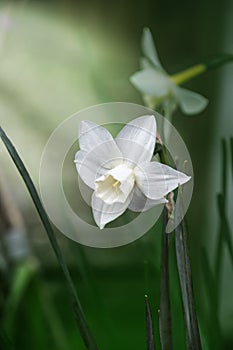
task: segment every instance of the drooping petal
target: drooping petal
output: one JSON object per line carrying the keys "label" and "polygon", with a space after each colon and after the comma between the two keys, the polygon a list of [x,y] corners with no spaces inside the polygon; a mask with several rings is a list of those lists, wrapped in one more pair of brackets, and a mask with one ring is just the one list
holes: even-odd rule
{"label": "drooping petal", "polygon": [[156,122],[155,118],[152,114],[151,116],[144,116],[137,118],[133,120],[124,127],[119,133],[116,138],[116,142],[123,155],[124,159],[127,160],[135,165],[139,162],[149,161],[152,157],[155,145],[156,139]]}
{"label": "drooping petal", "polygon": [[178,100],[183,113],[190,115],[199,113],[203,111],[207,105],[208,104],[208,100],[203,96],[197,93],[183,88],[177,87],[176,92],[177,98]]}
{"label": "drooping petal", "polygon": [[135,173],[136,183],[140,189],[147,198],[154,199],[160,199],[173,190],[178,187],[179,183],[181,185],[185,183],[190,180],[190,177],[181,172],[178,171],[166,165],[162,164],[158,162],[145,162],[135,169]]}
{"label": "drooping petal", "polygon": [[164,70],[160,62],[158,55],[153,39],[151,32],[149,28],[144,28],[142,38],[142,50],[146,58],[147,57],[148,58],[150,62],[152,62],[155,67],[162,71],[164,71]]}
{"label": "drooping petal", "polygon": [[147,68],[137,72],[130,77],[131,82],[141,93],[153,96],[155,96],[158,98],[164,97],[168,95],[172,90],[174,84],[171,80],[166,73],[163,73],[154,69]]}
{"label": "drooping petal", "polygon": [[143,212],[148,210],[157,205],[159,205],[167,203],[167,201],[164,197],[160,199],[154,200],[147,198],[138,187],[139,186],[135,186],[133,194],[133,197],[128,207],[128,209],[129,209],[135,212]]}
{"label": "drooping petal", "polygon": [[96,223],[100,228],[101,229],[103,229],[106,224],[114,220],[118,217],[124,213],[128,206],[130,201],[131,201],[132,196],[130,195],[124,203],[119,203],[107,204],[102,200],[96,196],[94,191],[92,198],[92,208],[94,219]]}

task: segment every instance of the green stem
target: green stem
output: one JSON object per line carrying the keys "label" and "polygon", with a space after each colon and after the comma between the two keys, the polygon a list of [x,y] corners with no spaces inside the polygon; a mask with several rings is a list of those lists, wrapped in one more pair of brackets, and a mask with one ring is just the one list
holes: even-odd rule
{"label": "green stem", "polygon": [[[186,344],[188,350],[201,350],[202,348],[199,331],[198,323],[196,314],[194,298],[193,291],[191,270],[190,263],[189,251],[188,246],[187,228],[184,219],[176,226],[175,222],[175,226],[176,252],[177,266],[179,274],[184,314],[186,330]],[[176,203],[176,210],[181,211],[182,209],[180,203]]]}
{"label": "green stem", "polygon": [[160,296],[160,303],[159,320],[159,324],[160,338],[162,350],[172,350],[173,346],[172,345],[172,336],[171,313],[170,293],[169,288],[169,236],[166,232],[166,229],[168,218],[167,208],[164,208],[163,218],[164,218],[163,226],[162,241],[163,241],[162,248],[162,262],[161,273]]}
{"label": "green stem", "polygon": [[202,74],[206,71],[212,69],[217,68],[227,63],[233,62],[233,55],[231,54],[221,54],[212,58],[206,62],[201,63],[188,68],[182,71],[170,76],[170,79],[177,85],[181,85],[201,74]]}
{"label": "green stem", "polygon": [[[192,279],[188,246],[187,227],[183,218],[181,223],[176,227],[176,222],[175,224],[176,230],[175,228],[176,246],[175,244],[176,251],[176,255],[182,298],[185,322],[186,330],[186,341],[188,350],[198,350],[202,349],[197,318],[196,313],[195,306],[192,283]],[[164,238],[164,250],[163,257],[164,272],[167,276],[167,284],[166,288],[168,289],[169,274],[166,270],[166,264],[168,264],[168,242],[168,234],[165,233]],[[169,165],[167,158],[166,150],[163,146],[159,151],[160,158],[162,163]],[[169,295],[160,298],[167,299],[166,303],[167,321],[168,326],[169,324],[169,315],[170,311],[169,306]],[[180,212],[182,209],[182,194],[179,188],[180,194],[180,199],[179,203],[176,203],[176,210]],[[167,217],[168,213],[165,208]],[[168,290],[165,292],[168,293]],[[167,268],[168,271],[168,265]]]}
{"label": "green stem", "polygon": [[207,69],[212,69],[217,68],[223,65],[228,63],[233,62],[233,54],[229,54],[225,53],[227,54],[220,54],[215,56],[211,59],[204,63],[206,65]]}
{"label": "green stem", "polygon": [[193,66],[185,70],[170,76],[170,78],[176,85],[180,85],[205,72],[207,68],[205,64],[200,64]]}
{"label": "green stem", "polygon": [[[172,330],[171,307],[170,297],[169,282],[169,236],[166,232],[166,228],[168,220],[168,212],[165,206],[163,216],[162,249],[162,262],[161,273],[160,296],[160,301],[159,322],[160,338],[162,350],[172,350],[173,346],[172,345]],[[168,163],[167,158],[166,149],[161,144],[157,151],[160,157],[161,163],[166,164]]]}
{"label": "green stem", "polygon": [[63,257],[51,225],[47,215],[44,209],[38,194],[30,176],[14,146],[0,126],[0,136],[18,170],[21,175],[30,194],[39,215],[47,234],[53,249],[63,273],[66,281],[72,304],[74,314],[80,333],[85,345],[88,350],[96,350],[98,349],[94,339],[92,335],[87,322],[78,296],[73,282],[69,271]]}

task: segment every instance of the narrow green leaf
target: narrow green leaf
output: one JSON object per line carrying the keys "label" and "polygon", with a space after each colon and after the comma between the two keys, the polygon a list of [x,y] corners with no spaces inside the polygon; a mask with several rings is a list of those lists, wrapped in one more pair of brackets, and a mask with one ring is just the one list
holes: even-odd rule
{"label": "narrow green leaf", "polygon": [[227,144],[225,139],[223,139],[221,140],[221,144],[222,162],[222,168],[221,166],[222,172],[222,178],[221,176],[222,182],[222,192],[224,196],[224,204],[226,203],[227,187],[227,172],[228,168],[227,163],[228,156],[227,151]]}
{"label": "narrow green leaf", "polygon": [[[175,222],[175,230],[176,252],[177,264],[182,296],[184,317],[185,321],[186,329],[186,342],[188,350],[198,350],[202,349],[199,331],[195,307],[193,292],[191,271],[189,254],[187,236],[187,227],[184,221],[184,219],[177,227]],[[182,210],[180,200],[176,204],[176,210],[178,211]],[[176,214],[175,217],[176,220]]]}
{"label": "narrow green leaf", "polygon": [[151,309],[149,300],[147,295],[145,295],[146,313],[146,327],[147,335],[146,339],[147,343],[147,350],[155,350],[154,336],[153,325]]}
{"label": "narrow green leaf", "polygon": [[222,193],[217,194],[217,206],[219,215],[220,225],[218,234],[217,239],[218,241],[216,247],[215,271],[216,275],[217,283],[220,283],[222,265],[223,251],[224,245],[226,238],[229,234],[229,229],[227,220],[226,215],[227,195],[228,175],[228,166],[227,161],[228,157],[227,148],[227,144],[225,139],[221,139],[221,164],[222,162],[221,171],[221,187]]}
{"label": "narrow green leaf", "polygon": [[220,220],[220,228],[218,237],[217,252],[216,265],[216,269],[218,272],[219,277],[221,273],[220,269],[222,265],[223,244],[225,243],[227,247],[231,260],[233,266],[233,247],[232,236],[230,226],[228,219],[226,215],[226,209],[225,198],[223,194],[218,194],[217,199],[218,205],[218,209]]}
{"label": "narrow green leaf", "polygon": [[169,283],[169,235],[165,231],[168,219],[167,210],[168,209],[164,208],[164,218],[162,238],[163,239],[162,260],[161,274],[160,295],[160,303],[159,320],[159,324],[160,338],[162,350],[170,350],[173,348],[172,343],[172,337],[171,314],[171,306],[170,302]]}
{"label": "narrow green leaf", "polygon": [[220,222],[218,231],[217,236],[217,240],[215,258],[215,271],[217,284],[221,283],[220,282],[222,265],[222,261],[224,244],[224,239],[225,235],[224,224],[223,220],[222,215],[225,216],[225,200],[222,195],[223,194],[217,194],[217,206],[219,217]]}
{"label": "narrow green leaf", "polygon": [[85,345],[88,350],[98,350],[97,346],[89,328],[78,296],[73,282],[69,271],[63,257],[55,236],[51,225],[47,215],[44,209],[38,194],[30,176],[27,170],[15,148],[1,127],[0,128],[0,136],[18,170],[21,175],[30,194],[39,215],[47,234],[55,254],[58,262],[61,268],[65,278],[70,296],[75,317],[80,333]]}
{"label": "narrow green leaf", "polygon": [[[226,139],[222,139],[221,144],[222,165],[221,170],[222,192],[217,195],[217,202],[220,224],[218,235],[218,241],[216,247],[216,253],[215,270],[217,278],[218,283],[220,283],[222,264],[224,244],[226,244],[231,260],[233,266],[233,248],[232,235],[230,226],[229,221],[227,217],[227,202],[228,204],[227,197],[229,184],[228,171],[228,152]],[[232,168],[233,170],[233,140],[231,137],[230,141]]]}
{"label": "narrow green leaf", "polygon": [[230,142],[231,156],[231,166],[232,178],[233,176],[233,137],[230,138]]}

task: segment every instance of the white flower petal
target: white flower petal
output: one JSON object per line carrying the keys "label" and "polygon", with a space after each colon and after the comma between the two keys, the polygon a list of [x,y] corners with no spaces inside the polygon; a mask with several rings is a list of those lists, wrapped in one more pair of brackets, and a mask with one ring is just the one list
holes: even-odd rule
{"label": "white flower petal", "polygon": [[135,170],[136,183],[145,196],[151,199],[160,199],[173,190],[178,187],[179,183],[181,185],[189,181],[190,177],[181,172],[178,171],[166,165],[162,164],[158,162],[150,162],[141,164],[140,165],[140,169],[138,166]]}
{"label": "white flower petal", "polygon": [[93,122],[89,121],[81,121],[79,128],[79,143],[80,149],[84,151],[89,152],[95,149],[101,145],[101,152],[105,152],[105,160],[122,156],[110,132],[103,127]]}
{"label": "white flower petal", "polygon": [[131,201],[132,195],[130,195],[124,203],[119,203],[107,204],[102,200],[100,198],[96,197],[95,192],[94,192],[92,196],[92,208],[94,219],[96,223],[100,228],[101,229],[103,229],[106,224],[114,220],[118,217],[124,213],[128,206],[130,201]]}
{"label": "white flower petal", "polygon": [[155,96],[159,98],[167,96],[168,94],[172,92],[174,84],[166,73],[163,73],[151,68],[151,69],[147,68],[149,69],[144,69],[133,74],[130,78],[131,83],[141,92],[148,95]]}
{"label": "white flower petal", "polygon": [[107,172],[108,170],[117,166],[122,163],[122,155],[118,149],[118,152],[112,155],[111,151],[112,141],[101,144],[90,152],[82,151],[78,151],[75,156],[75,160],[76,168],[80,176],[84,183],[93,189],[95,189],[95,180]]}
{"label": "white flower petal", "polygon": [[153,39],[151,32],[149,28],[144,28],[142,38],[142,50],[145,56],[146,57],[152,62],[154,66],[162,71],[164,71],[164,70],[160,62],[155,45]]}
{"label": "white flower petal", "polygon": [[107,130],[100,126],[92,122],[88,121],[81,121],[79,129],[79,139],[80,151],[76,153],[75,158],[76,167],[79,174],[82,179],[87,185],[93,189],[95,188],[95,179],[100,176],[106,171],[120,164],[122,160],[122,155],[115,141],[112,136]]}
{"label": "white flower petal", "polygon": [[208,103],[207,99],[201,95],[197,93],[183,88],[177,87],[176,90],[176,95],[183,113],[191,115],[191,114],[195,114],[199,113],[204,110]]}
{"label": "white flower petal", "polygon": [[78,151],[75,156],[75,160],[76,168],[83,182],[88,186],[93,189],[95,189],[95,182],[96,178],[102,175],[106,170],[102,168],[100,163],[96,157],[92,156],[92,152],[86,153],[88,152],[82,151]]}
{"label": "white flower petal", "polygon": [[116,142],[123,155],[124,159],[128,160],[134,164],[137,164],[138,162],[142,162],[151,160],[154,150],[156,139],[156,122],[155,118],[152,114],[151,116],[144,116],[137,118],[133,120],[124,127],[119,133],[116,138]]}
{"label": "white flower petal", "polygon": [[134,190],[133,197],[128,207],[128,209],[129,209],[135,212],[144,212],[148,210],[157,205],[159,205],[164,204],[168,202],[164,197],[160,199],[154,200],[147,198],[138,187],[139,186],[135,186]]}

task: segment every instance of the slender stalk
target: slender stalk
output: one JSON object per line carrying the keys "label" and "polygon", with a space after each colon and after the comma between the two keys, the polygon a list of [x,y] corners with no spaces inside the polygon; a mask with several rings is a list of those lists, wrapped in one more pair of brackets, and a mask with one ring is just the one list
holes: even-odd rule
{"label": "slender stalk", "polygon": [[147,350],[155,350],[154,336],[153,325],[151,309],[149,300],[147,295],[145,295],[146,314],[146,322],[147,338],[146,336],[147,342]]}
{"label": "slender stalk", "polygon": [[[221,172],[222,192],[217,195],[218,210],[220,221],[220,227],[218,237],[218,242],[216,246],[216,257],[215,268],[217,279],[217,283],[220,284],[221,275],[223,264],[224,245],[225,243],[228,250],[233,265],[233,251],[232,236],[230,224],[227,215],[228,194],[229,180],[229,171],[228,173],[229,168],[228,164],[229,154],[226,139],[222,139],[221,143],[222,163]],[[231,138],[230,142],[233,140]]]}
{"label": "slender stalk", "polygon": [[[177,227],[175,222],[175,240],[176,256],[182,297],[184,316],[185,320],[186,332],[186,342],[188,350],[198,350],[202,349],[195,307],[192,283],[192,279],[188,246],[187,229],[184,219]],[[167,262],[168,264],[168,236],[165,232],[164,239],[164,248],[163,257],[164,272],[167,276],[167,286],[163,288],[168,294],[168,287],[169,279],[168,266],[166,267]],[[163,147],[159,152],[160,158],[162,163],[168,164],[167,158],[166,151]],[[164,299],[167,298],[166,305],[168,315],[167,316],[167,322],[169,325],[169,311],[170,313],[169,296],[160,296]],[[176,203],[176,209],[178,213],[182,210],[182,192],[181,194],[179,203]],[[166,223],[167,220],[167,216],[163,222]],[[166,210],[166,217],[168,214]]]}
{"label": "slender stalk", "polygon": [[205,72],[207,68],[206,65],[202,64],[198,64],[198,65],[193,66],[183,71],[170,76],[170,78],[175,84],[179,85],[183,84],[188,81],[197,76]]}
{"label": "slender stalk", "polygon": [[74,314],[80,333],[85,345],[88,350],[98,350],[97,346],[90,330],[78,296],[73,282],[69,271],[63,257],[51,225],[47,215],[44,209],[38,194],[30,176],[27,170],[15,148],[1,127],[0,128],[0,136],[8,151],[11,157],[23,179],[33,201],[42,222],[47,234],[53,249],[63,273],[66,281],[68,290],[70,295]]}
{"label": "slender stalk", "polygon": [[172,350],[173,346],[172,345],[172,336],[171,313],[171,309],[169,287],[169,236],[165,230],[167,225],[168,217],[167,209],[164,207],[163,218],[164,220],[163,225],[163,229],[162,238],[163,242],[162,249],[162,262],[161,273],[160,296],[160,303],[159,320],[159,324],[160,338],[162,350]]}
{"label": "slender stalk", "polygon": [[233,55],[231,54],[221,54],[216,56],[205,62],[195,65],[175,74],[170,76],[170,78],[175,84],[180,85],[184,84],[186,82],[207,71],[207,70],[216,68],[221,66],[227,63],[233,62]]}
{"label": "slender stalk", "polygon": [[231,137],[230,140],[230,145],[231,159],[231,166],[232,178],[233,176],[233,137]]}
{"label": "slender stalk", "polygon": [[[189,251],[188,246],[187,227],[183,218],[182,222],[175,228],[176,254],[177,264],[179,275],[182,297],[183,305],[183,309],[185,321],[186,331],[186,344],[188,350],[200,350],[202,349],[197,319],[194,300],[192,281],[190,262]],[[176,207],[177,210],[182,210],[177,202]]]}
{"label": "slender stalk", "polygon": [[[166,228],[168,220],[168,212],[165,206],[163,213],[163,217],[162,248],[162,262],[161,273],[160,296],[159,324],[160,338],[162,350],[172,350],[173,346],[172,345],[172,332],[171,309],[170,297],[169,284],[169,236],[166,232]],[[157,147],[157,151],[159,155],[160,159],[163,164],[167,164],[167,158],[166,149],[162,146],[158,144]]]}
{"label": "slender stalk", "polygon": [[212,69],[217,68],[225,64],[233,62],[233,54],[225,53],[224,54],[220,54],[213,57],[209,60],[204,63],[206,65],[207,69]]}

